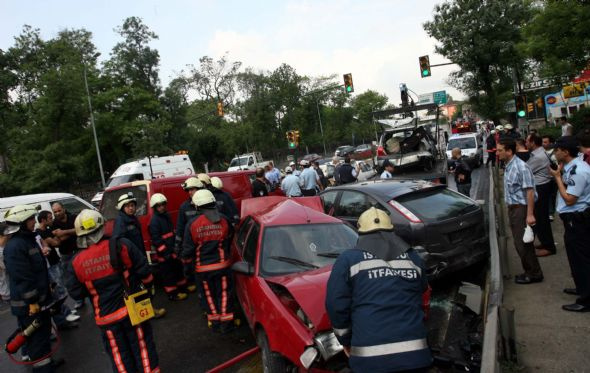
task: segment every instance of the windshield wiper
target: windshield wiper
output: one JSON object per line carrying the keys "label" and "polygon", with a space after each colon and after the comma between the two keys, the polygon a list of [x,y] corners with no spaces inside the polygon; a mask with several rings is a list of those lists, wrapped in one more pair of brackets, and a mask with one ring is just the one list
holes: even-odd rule
{"label": "windshield wiper", "polygon": [[323,257],[334,258],[338,258],[341,253],[339,252],[325,252],[321,253],[316,253],[317,256]]}
{"label": "windshield wiper", "polygon": [[294,258],[282,256],[270,256],[269,259],[273,259],[278,261],[282,261],[291,264],[298,265],[304,267],[316,269],[320,267],[319,266],[299,260]]}

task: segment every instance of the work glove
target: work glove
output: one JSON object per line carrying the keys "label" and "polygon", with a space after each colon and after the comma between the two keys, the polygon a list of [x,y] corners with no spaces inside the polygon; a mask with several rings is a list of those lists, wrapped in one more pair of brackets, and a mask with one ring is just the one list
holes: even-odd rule
{"label": "work glove", "polygon": [[29,305],[29,315],[33,315],[39,313],[40,311],[40,307],[38,303],[34,303]]}

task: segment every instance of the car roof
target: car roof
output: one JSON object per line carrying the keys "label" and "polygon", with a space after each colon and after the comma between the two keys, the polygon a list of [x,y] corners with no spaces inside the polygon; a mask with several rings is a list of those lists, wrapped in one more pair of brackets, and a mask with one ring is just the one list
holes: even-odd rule
{"label": "car roof", "polygon": [[242,201],[241,212],[241,217],[252,216],[260,223],[265,226],[289,225],[308,224],[337,223],[341,223],[341,220],[328,215],[324,214],[322,204],[319,197],[307,197],[291,198],[279,196],[271,196],[267,197],[250,198]]}
{"label": "car roof", "polygon": [[12,207],[17,205],[24,204],[33,204],[43,202],[54,201],[63,199],[68,198],[72,198],[76,196],[69,193],[41,193],[39,194],[35,194],[16,196],[8,197],[4,198],[0,198],[0,208]]}
{"label": "car roof", "polygon": [[422,180],[387,180],[377,179],[358,183],[350,184],[329,188],[325,191],[338,190],[353,190],[362,191],[386,201],[399,197],[399,196],[425,189],[435,189],[446,188],[446,185],[441,185]]}

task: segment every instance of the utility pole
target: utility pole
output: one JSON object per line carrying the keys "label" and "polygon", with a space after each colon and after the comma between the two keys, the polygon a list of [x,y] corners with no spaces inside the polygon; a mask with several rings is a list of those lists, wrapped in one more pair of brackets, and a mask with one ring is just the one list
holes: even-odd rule
{"label": "utility pole", "polygon": [[91,122],[96,150],[99,167],[100,175],[101,176],[102,188],[106,188],[106,184],[104,176],[103,168],[102,164],[100,151],[97,136],[93,112],[91,102],[91,98],[87,78],[87,69],[85,61],[83,61],[84,73],[84,79],[86,90],[87,96],[90,115]]}
{"label": "utility pole", "polygon": [[320,111],[319,106],[319,99],[316,99],[316,105],[317,109],[318,117],[320,128],[322,139],[324,152],[324,156],[328,155],[327,154],[326,146],[325,141],[322,124]]}

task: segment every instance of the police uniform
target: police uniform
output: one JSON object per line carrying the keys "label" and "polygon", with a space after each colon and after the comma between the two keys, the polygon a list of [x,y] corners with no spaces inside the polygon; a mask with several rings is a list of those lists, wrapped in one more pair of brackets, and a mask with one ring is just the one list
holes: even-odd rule
{"label": "police uniform", "polygon": [[345,184],[352,183],[356,181],[357,181],[356,172],[355,170],[350,163],[342,163],[338,168],[338,174],[339,184]]}
{"label": "police uniform", "polygon": [[[356,372],[392,372],[427,368],[432,362],[431,354],[427,344],[427,330],[424,324],[424,312],[422,308],[422,295],[428,288],[423,262],[416,252],[390,230],[362,233],[359,226],[360,237],[356,247],[341,254],[335,262],[327,285],[326,306],[336,337],[343,346],[350,347],[349,363],[352,370]],[[383,211],[380,217],[389,219]],[[364,215],[372,211],[378,209],[370,208]]]}
{"label": "police uniform", "polygon": [[567,206],[562,196],[558,193],[556,210],[563,222],[565,230],[564,237],[565,246],[574,282],[579,296],[576,303],[585,307],[590,310],[590,236],[590,183],[590,166],[578,158],[575,158],[564,166],[562,180],[567,193],[577,197],[576,204]]}

